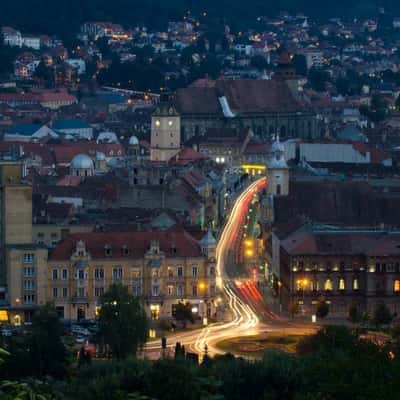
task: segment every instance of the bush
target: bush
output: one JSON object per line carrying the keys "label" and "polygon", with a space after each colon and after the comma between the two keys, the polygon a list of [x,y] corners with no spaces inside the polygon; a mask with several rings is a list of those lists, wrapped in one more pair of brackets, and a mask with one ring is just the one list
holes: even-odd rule
{"label": "bush", "polygon": [[374,313],[373,320],[375,324],[379,325],[383,325],[390,324],[393,318],[393,316],[388,307],[382,302],[375,307]]}
{"label": "bush", "polygon": [[316,314],[317,318],[325,318],[329,313],[329,306],[327,302],[323,299],[320,299],[317,305]]}
{"label": "bush", "polygon": [[361,321],[362,317],[361,313],[357,305],[353,303],[349,308],[348,317],[349,321],[353,323],[357,323]]}

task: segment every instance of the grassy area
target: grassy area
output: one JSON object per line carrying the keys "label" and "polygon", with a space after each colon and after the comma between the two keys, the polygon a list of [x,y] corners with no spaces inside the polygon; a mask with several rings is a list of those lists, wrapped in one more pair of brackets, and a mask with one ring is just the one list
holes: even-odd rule
{"label": "grassy area", "polygon": [[266,334],[242,337],[227,339],[216,344],[218,348],[224,351],[246,356],[259,357],[267,350],[275,350],[293,353],[296,351],[296,345],[303,336],[299,335],[285,335],[273,333],[270,334],[266,333]]}

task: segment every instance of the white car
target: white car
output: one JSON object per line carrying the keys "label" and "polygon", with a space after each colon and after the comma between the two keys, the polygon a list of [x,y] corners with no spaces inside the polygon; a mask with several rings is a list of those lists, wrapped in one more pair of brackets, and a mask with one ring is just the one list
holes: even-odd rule
{"label": "white car", "polygon": [[77,336],[75,340],[75,342],[79,344],[83,344],[85,342],[85,338],[82,336]]}
{"label": "white car", "polygon": [[4,327],[1,331],[1,334],[4,336],[8,337],[12,336],[12,333],[11,329],[5,328]]}
{"label": "white car", "polygon": [[88,329],[78,326],[75,325],[71,327],[71,329],[72,333],[80,335],[86,336],[90,335],[90,333]]}

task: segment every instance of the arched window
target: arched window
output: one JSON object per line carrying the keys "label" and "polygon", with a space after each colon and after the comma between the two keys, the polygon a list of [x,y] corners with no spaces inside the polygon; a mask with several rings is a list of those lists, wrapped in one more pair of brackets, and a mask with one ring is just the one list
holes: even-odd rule
{"label": "arched window", "polygon": [[400,292],[400,281],[399,279],[395,279],[397,280],[394,280],[393,287],[393,291],[396,292]]}
{"label": "arched window", "polygon": [[353,290],[358,290],[359,288],[359,283],[357,278],[354,278],[353,281]]}
{"label": "arched window", "polygon": [[339,285],[339,290],[345,290],[345,280],[342,278],[339,279],[339,283],[338,287]]}
{"label": "arched window", "polygon": [[281,186],[282,185],[278,184],[276,186],[276,193],[277,195],[281,195]]}
{"label": "arched window", "polygon": [[332,280],[328,278],[329,279],[326,279],[324,286],[325,291],[332,291],[333,287],[332,284]]}

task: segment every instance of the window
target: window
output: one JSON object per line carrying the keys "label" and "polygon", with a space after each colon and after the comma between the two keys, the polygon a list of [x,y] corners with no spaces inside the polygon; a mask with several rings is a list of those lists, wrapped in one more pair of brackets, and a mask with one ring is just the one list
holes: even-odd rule
{"label": "window", "polygon": [[83,287],[79,287],[78,290],[78,297],[80,298],[84,298],[85,296],[85,288]]}
{"label": "window", "polygon": [[94,273],[94,277],[96,280],[100,280],[104,279],[104,269],[102,268],[95,268]]}
{"label": "window", "polygon": [[171,279],[173,278],[173,269],[170,267],[168,267],[168,278]]}
{"label": "window", "polygon": [[281,195],[281,186],[282,185],[278,184],[276,186],[276,193],[277,195]]}
{"label": "window", "polygon": [[359,282],[357,278],[354,278],[353,281],[353,290],[355,290],[355,291],[359,289]]}
{"label": "window", "polygon": [[324,287],[325,291],[332,291],[333,288],[332,281],[331,279],[326,279]]}
{"label": "window", "polygon": [[198,289],[197,285],[193,285],[192,288],[192,296],[197,296],[198,294]]}
{"label": "window", "polygon": [[167,292],[168,296],[173,296],[174,292],[174,287],[171,285],[170,284],[167,288]]}
{"label": "window", "polygon": [[112,251],[111,246],[107,245],[105,247],[105,256],[110,256],[112,255]]}
{"label": "window", "polygon": [[24,277],[29,277],[34,276],[34,268],[33,266],[31,267],[24,267],[23,272]]}
{"label": "window", "polygon": [[152,296],[159,296],[159,286],[152,286]]}
{"label": "window", "polygon": [[133,286],[132,291],[134,296],[140,296],[141,294],[141,286]]}
{"label": "window", "polygon": [[32,253],[25,253],[23,257],[24,262],[25,264],[29,264],[33,263],[34,259],[34,254]]}
{"label": "window", "polygon": [[62,290],[62,296],[63,298],[67,298],[68,296],[68,289],[67,287],[63,287]]}
{"label": "window", "polygon": [[184,296],[184,287],[182,285],[178,285],[177,288],[177,296],[180,297]]}
{"label": "window", "polygon": [[35,300],[35,295],[31,294],[25,294],[23,298],[24,304],[33,304]]}
{"label": "window", "polygon": [[121,267],[114,267],[113,270],[113,280],[122,280],[123,278],[123,268]]}
{"label": "window", "polygon": [[[171,120],[169,120],[168,123],[169,126],[172,126],[173,125],[173,121]],[[171,137],[173,135],[171,132]]]}
{"label": "window", "polygon": [[34,280],[30,279],[26,280],[24,280],[23,284],[24,290],[28,290],[29,291],[34,290]]}
{"label": "window", "polygon": [[79,269],[78,272],[78,279],[82,280],[85,279],[85,273],[83,269]]}
{"label": "window", "polygon": [[345,290],[345,280],[342,278],[339,279],[339,284],[338,286],[339,290]]}
{"label": "window", "polygon": [[395,281],[394,279],[393,290],[393,291],[397,293],[400,292],[400,280],[396,279]]}
{"label": "window", "polygon": [[215,274],[215,268],[214,267],[210,267],[210,276],[214,276]]}
{"label": "window", "polygon": [[160,120],[156,120],[155,122],[155,126],[158,127],[160,127],[161,123],[160,124]]}
{"label": "window", "polygon": [[68,269],[62,269],[62,280],[67,280],[68,278]]}
{"label": "window", "polygon": [[192,269],[192,276],[193,278],[197,278],[198,274],[198,268],[197,266],[193,266]]}
{"label": "window", "polygon": [[57,298],[58,296],[58,289],[57,287],[53,287],[52,292],[52,294],[53,298]]}
{"label": "window", "polygon": [[183,278],[183,266],[177,266],[177,276],[181,278],[182,276]]}
{"label": "window", "polygon": [[368,271],[371,273],[374,273],[376,270],[376,266],[373,264],[372,263],[369,267]]}
{"label": "window", "polygon": [[104,295],[104,287],[96,287],[95,290],[95,297],[100,297]]}
{"label": "window", "polygon": [[52,280],[57,280],[58,278],[58,269],[54,268],[52,271]]}

